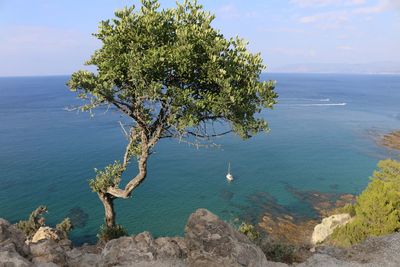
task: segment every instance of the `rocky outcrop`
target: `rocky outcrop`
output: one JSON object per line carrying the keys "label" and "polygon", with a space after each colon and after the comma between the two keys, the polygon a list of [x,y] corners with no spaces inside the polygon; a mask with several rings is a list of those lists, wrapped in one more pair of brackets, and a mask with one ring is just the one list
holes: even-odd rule
{"label": "rocky outcrop", "polygon": [[5,251],[0,251],[0,266],[2,267],[6,267],[10,266],[14,267],[27,267],[32,266],[32,263],[28,261],[28,260],[24,258],[19,254],[15,252]]}
{"label": "rocky outcrop", "polygon": [[53,241],[58,241],[62,239],[57,230],[49,227],[40,227],[37,231],[32,238],[31,242],[36,243],[41,240],[48,239],[55,240]]}
{"label": "rocky outcrop", "polygon": [[58,242],[52,239],[44,239],[36,243],[30,244],[32,262],[38,265],[48,264],[49,263],[54,263],[60,266],[69,266],[68,261],[67,251],[71,250],[71,241],[67,240],[62,240]]}
{"label": "rocky outcrop", "polygon": [[331,235],[336,228],[344,225],[351,221],[351,217],[350,214],[345,213],[343,214],[337,214],[323,219],[321,223],[315,226],[313,231],[311,240],[312,244],[317,244],[322,242],[330,235]]}
{"label": "rocky outcrop", "polygon": [[4,220],[0,221],[0,245],[0,267],[4,263],[11,264],[5,266],[135,266],[143,267],[149,266],[191,266],[195,267],[210,266],[236,266],[240,267],[279,266],[279,263],[268,262],[260,248],[255,245],[244,235],[238,232],[229,225],[207,210],[200,209],[191,215],[185,229],[186,233],[184,238],[180,237],[162,237],[155,239],[147,231],[134,236],[123,237],[109,241],[104,247],[86,246],[79,248],[72,248],[69,240],[61,239],[55,235],[55,230],[48,228],[41,228],[35,235],[34,241],[27,246],[24,242],[26,237],[17,229]]}
{"label": "rocky outcrop", "polygon": [[322,266],[331,267],[337,267],[341,266],[346,267],[395,267],[400,266],[400,233],[394,234],[382,237],[373,237],[369,238],[364,242],[347,249],[343,249],[332,247],[317,247],[316,253],[305,262],[297,266],[300,267],[318,267]]}
{"label": "rocky outcrop", "polygon": [[116,265],[123,266],[141,265],[156,266],[186,266],[186,259],[187,253],[186,253],[182,238],[159,238],[154,240],[150,233],[144,232],[135,236],[123,237],[109,241],[104,248],[101,253],[100,261],[103,266],[112,266]]}
{"label": "rocky outcrop", "polygon": [[[73,249],[70,241],[63,239],[57,241],[50,238],[40,240],[36,243],[25,244],[25,237],[23,233],[5,220],[0,219],[0,267],[19,266],[25,267],[48,266],[62,266],[85,267],[94,266],[103,267],[107,266],[170,267],[174,266],[183,267],[221,266],[288,267],[286,264],[267,261],[261,249],[253,244],[247,237],[236,231],[228,224],[220,220],[217,216],[206,210],[200,209],[191,215],[185,229],[185,237],[162,237],[155,239],[147,232],[128,237],[123,237],[110,241],[104,246],[88,245]],[[346,266],[350,267],[395,266],[400,266],[400,233],[384,237],[372,238],[361,244],[348,249],[343,249],[324,246],[317,247],[315,253],[303,263],[294,266],[303,267],[310,266],[333,267]]]}
{"label": "rocky outcrop", "polygon": [[191,266],[217,267],[230,266],[247,266],[251,267],[264,266],[268,266],[268,262],[260,248],[256,246],[244,235],[236,231],[228,224],[222,221],[215,215],[204,209],[200,209],[191,215],[185,229],[185,240],[188,250],[188,261]]}
{"label": "rocky outcrop", "polygon": [[4,219],[0,219],[0,266],[30,266],[33,264],[28,260],[30,253],[30,248],[25,243],[25,237],[23,233]]}

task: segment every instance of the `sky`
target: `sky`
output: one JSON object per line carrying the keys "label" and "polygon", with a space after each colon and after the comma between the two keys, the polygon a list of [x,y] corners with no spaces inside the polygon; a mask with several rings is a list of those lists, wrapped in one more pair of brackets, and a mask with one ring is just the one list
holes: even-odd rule
{"label": "sky", "polygon": [[[249,49],[253,52],[260,52],[269,71],[284,71],[294,64],[368,64],[376,62],[400,62],[400,0],[225,0],[198,0],[205,9],[217,15],[213,25],[227,37],[239,36],[249,41]],[[134,0],[0,0],[0,76],[65,75],[83,68],[83,64],[100,44],[91,34],[96,32],[99,21],[113,17],[114,10],[133,5],[140,6],[140,1]],[[173,7],[176,1],[160,0],[161,7]]]}

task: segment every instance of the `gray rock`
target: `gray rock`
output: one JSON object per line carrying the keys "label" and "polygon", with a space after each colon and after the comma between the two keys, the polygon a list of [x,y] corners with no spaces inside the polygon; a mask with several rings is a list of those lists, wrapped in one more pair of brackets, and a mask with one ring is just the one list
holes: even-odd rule
{"label": "gray rock", "polygon": [[144,232],[135,236],[127,237],[121,237],[121,238],[109,241],[104,248],[101,254],[100,266],[132,266],[133,263],[136,266],[186,266],[185,260],[186,252],[179,245],[183,242],[177,238],[159,238],[154,240],[150,233]]}
{"label": "gray rock", "polygon": [[296,267],[359,267],[364,266],[358,263],[345,262],[341,260],[335,258],[328,255],[322,254],[315,254],[305,262],[300,264],[296,265]]}
{"label": "gray rock", "polygon": [[312,266],[328,266],[337,267],[341,266],[356,267],[396,267],[400,266],[400,233],[394,234],[382,237],[375,237],[369,238],[364,242],[347,249],[343,249],[332,247],[317,247],[317,253],[310,258],[305,262],[297,266],[299,267]]}
{"label": "gray rock", "polygon": [[[31,243],[29,248],[25,243],[25,235],[5,220],[0,219],[0,267],[51,267],[60,266],[83,267],[124,266],[147,267],[176,267],[226,266],[283,267],[288,267],[286,264],[267,261],[260,248],[256,246],[245,236],[238,232],[228,224],[220,220],[217,216],[206,210],[200,209],[191,215],[185,229],[185,238],[175,237],[162,237],[155,239],[147,232],[129,237],[123,237],[108,242],[104,248],[100,246],[87,246],[71,249],[71,240],[42,240],[37,243]],[[301,267],[376,267],[400,267],[400,233],[381,237],[370,238],[361,244],[348,249],[335,248],[326,246],[316,246],[316,253],[305,262],[294,266]]]}
{"label": "gray rock", "polygon": [[39,266],[48,263],[52,263],[56,264],[60,266],[68,266],[67,261],[66,248],[55,241],[50,239],[45,239],[35,243],[31,243],[30,246],[32,258],[32,262]]}
{"label": "gray rock", "polygon": [[158,238],[154,241],[157,253],[157,259],[161,260],[164,259],[169,259],[176,258],[183,259],[187,258],[187,248],[183,238],[179,237],[171,237],[173,238],[165,237],[161,237],[159,238]]}
{"label": "gray rock", "polygon": [[0,251],[0,267],[28,267],[33,266],[33,264],[16,252],[4,251]]}
{"label": "gray rock", "polygon": [[12,225],[7,221],[3,219],[0,218],[0,251],[16,252],[21,255],[21,256],[26,257],[30,254],[29,246],[25,245],[25,240],[26,238],[23,232],[18,229],[13,225]]}
{"label": "gray rock", "polygon": [[188,251],[188,257],[189,265],[195,267],[203,267],[241,266],[257,267],[264,266],[271,266],[260,248],[255,245],[244,235],[236,231],[228,224],[222,221],[215,215],[204,209],[200,209],[191,215],[185,229],[185,240]]}
{"label": "gray rock", "polygon": [[99,266],[100,258],[101,260],[101,255],[99,254],[92,253],[82,250],[78,248],[75,248],[70,251],[67,252],[68,262],[68,266],[73,267],[86,267]]}

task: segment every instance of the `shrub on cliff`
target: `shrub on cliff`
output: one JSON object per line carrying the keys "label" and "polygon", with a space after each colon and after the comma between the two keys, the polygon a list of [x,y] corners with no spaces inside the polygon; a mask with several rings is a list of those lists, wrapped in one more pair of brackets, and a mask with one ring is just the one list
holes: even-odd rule
{"label": "shrub on cliff", "polygon": [[27,238],[32,238],[33,236],[39,228],[45,224],[45,219],[42,215],[48,211],[46,206],[40,206],[32,212],[29,217],[28,220],[22,220],[17,223],[16,226],[19,229],[25,234]]}
{"label": "shrub on cliff", "polygon": [[73,225],[70,219],[69,218],[65,218],[63,221],[56,225],[56,228],[62,236],[62,238],[67,239],[70,232],[73,228]]}
{"label": "shrub on cliff", "polygon": [[[45,226],[45,220],[44,215],[48,210],[46,206],[40,206],[32,212],[27,220],[22,220],[14,225],[19,229],[25,234],[27,239],[31,239],[39,229],[40,227]],[[61,235],[61,237],[67,239],[69,232],[74,228],[69,218],[65,218],[62,222],[56,225],[56,229]]]}
{"label": "shrub on cliff", "polygon": [[359,196],[354,207],[355,212],[355,216],[353,221],[342,227],[336,229],[333,233],[330,239],[332,243],[341,246],[349,246],[364,240],[369,236],[379,236],[399,231],[400,229],[400,162],[388,159],[379,162],[377,171],[375,171],[368,186]]}
{"label": "shrub on cliff", "polygon": [[239,226],[238,231],[240,232],[247,236],[250,240],[254,241],[260,238],[260,234],[255,228],[252,224],[246,223],[244,222]]}
{"label": "shrub on cliff", "polygon": [[120,225],[116,225],[112,227],[108,227],[107,225],[102,225],[98,234],[97,235],[99,242],[107,242],[113,239],[116,239],[123,236],[128,236],[128,233],[124,227]]}
{"label": "shrub on cliff", "polygon": [[300,262],[299,249],[293,245],[282,242],[278,240],[274,240],[263,234],[258,231],[255,226],[249,223],[244,222],[238,227],[238,231],[245,235],[255,244],[260,247],[267,259],[271,261],[278,262],[282,262],[286,263],[291,264],[295,262]]}
{"label": "shrub on cliff", "polygon": [[267,259],[276,262],[282,262],[292,264],[295,262],[300,262],[301,256],[297,255],[300,253],[298,248],[294,245],[283,242],[277,240],[273,240],[268,238],[263,238],[256,244],[261,248]]}

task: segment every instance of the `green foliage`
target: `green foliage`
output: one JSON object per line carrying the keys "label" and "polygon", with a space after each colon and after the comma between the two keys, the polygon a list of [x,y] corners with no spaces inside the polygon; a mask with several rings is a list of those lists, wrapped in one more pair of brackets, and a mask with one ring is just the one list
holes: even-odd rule
{"label": "green foliage", "polygon": [[334,214],[345,213],[351,214],[349,215],[352,217],[354,217],[356,215],[355,206],[351,204],[346,204],[345,206],[338,208],[334,211]]}
{"label": "green foliage", "polygon": [[40,227],[44,225],[45,221],[43,214],[47,212],[48,211],[46,206],[40,206],[32,212],[29,217],[28,220],[22,220],[17,223],[16,226],[19,229],[28,237],[26,238],[32,238],[33,236]]}
{"label": "green foliage", "polygon": [[369,236],[379,236],[399,231],[400,229],[400,162],[388,159],[378,162],[379,171],[375,171],[367,188],[360,194],[354,207],[355,211],[355,216],[354,220],[346,225],[335,230],[331,237],[331,241],[335,244],[341,246],[349,246],[364,240]]}
{"label": "green foliage", "polygon": [[98,234],[97,235],[98,238],[100,242],[107,242],[110,240],[118,238],[123,236],[127,236],[129,234],[128,233],[125,228],[122,227],[124,226],[118,225],[111,227],[107,227],[106,225],[102,225]]}
{"label": "green foliage", "polygon": [[143,5],[139,11],[134,6],[117,11],[114,19],[102,21],[95,36],[102,42],[102,47],[95,52],[86,64],[97,66],[97,72],[79,71],[73,74],[68,84],[71,90],[77,92],[79,97],[88,102],[81,109],[88,110],[104,104],[116,107],[135,120],[139,125],[143,126],[161,122],[158,112],[161,108],[166,116],[162,126],[172,132],[183,133],[188,129],[199,126],[204,121],[222,120],[228,122],[234,131],[244,139],[260,131],[267,130],[267,122],[254,116],[264,108],[272,108],[275,103],[274,81],[260,82],[259,76],[264,68],[260,54],[252,54],[247,51],[245,41],[238,38],[227,39],[217,30],[211,26],[214,16],[207,12],[195,1],[187,0],[173,8],[160,10],[158,1],[142,0]]}
{"label": "green foliage", "polygon": [[122,165],[117,161],[115,161],[114,164],[111,164],[107,166],[104,170],[99,170],[95,169],[96,173],[96,177],[95,178],[90,180],[89,183],[90,186],[94,192],[106,192],[108,187],[114,187],[119,185],[122,172]]}
{"label": "green foliage", "polygon": [[73,226],[70,219],[69,218],[65,218],[62,222],[56,225],[56,229],[62,234],[64,239],[67,239],[70,232],[73,228]]}
{"label": "green foliage", "polygon": [[244,222],[239,226],[238,231],[240,232],[247,236],[250,240],[254,241],[260,238],[260,234],[259,233],[252,224],[249,224]]}
{"label": "green foliage", "polygon": [[[258,115],[263,108],[272,108],[276,101],[277,95],[274,91],[275,81],[260,81],[260,74],[265,68],[260,54],[251,54],[246,47],[248,43],[239,38],[226,39],[220,32],[212,27],[214,16],[207,12],[194,0],[186,0],[174,8],[161,9],[158,0],[141,0],[142,6],[137,10],[134,5],[115,12],[115,18],[100,22],[98,30],[94,35],[102,44],[100,48],[94,52],[86,64],[96,67],[96,72],[83,70],[73,73],[68,83],[69,89],[85,102],[81,109],[86,112],[103,105],[115,108],[127,117],[130,130],[129,142],[122,165],[117,162],[96,173],[96,177],[90,181],[90,186],[96,193],[109,194],[114,191],[113,197],[129,196],[134,188],[142,182],[147,173],[147,158],[160,138],[175,138],[199,145],[199,139],[208,140],[213,137],[233,131],[242,138],[248,138],[259,132],[268,130],[267,122]],[[126,170],[131,156],[137,156],[139,165],[139,174],[134,182],[128,183],[122,194],[115,194],[120,190],[106,190],[109,188],[118,189],[122,173]],[[218,122],[227,128],[218,133],[213,126]]]}
{"label": "green foliage", "polygon": [[367,228],[363,225],[361,221],[356,218],[351,222],[342,227],[336,228],[331,235],[327,241],[337,246],[346,247],[348,247],[355,244],[360,242],[366,239],[368,236]]}
{"label": "green foliage", "polygon": [[290,264],[299,261],[297,253],[298,251],[296,247],[280,241],[272,239],[264,235],[257,231],[256,227],[251,224],[243,222],[238,228],[238,231],[242,233],[248,237],[253,243],[260,247],[263,252],[268,260],[278,262],[282,262]]}
{"label": "green foliage", "polygon": [[[46,206],[40,206],[32,212],[29,217],[28,220],[23,221],[23,220],[19,221],[16,225],[16,227],[22,231],[23,231],[27,238],[27,239],[31,239],[40,227],[44,226],[45,224],[45,219],[43,215],[48,212],[48,210]],[[68,238],[69,231],[70,232],[73,228],[73,226],[69,218],[65,218],[62,222],[56,225],[56,228],[63,237],[64,238]]]}
{"label": "green foliage", "polygon": [[284,243],[283,242],[275,241],[267,239],[262,239],[258,244],[264,253],[267,259],[271,261],[278,262],[282,262],[290,264],[297,261],[296,249],[295,246]]}

